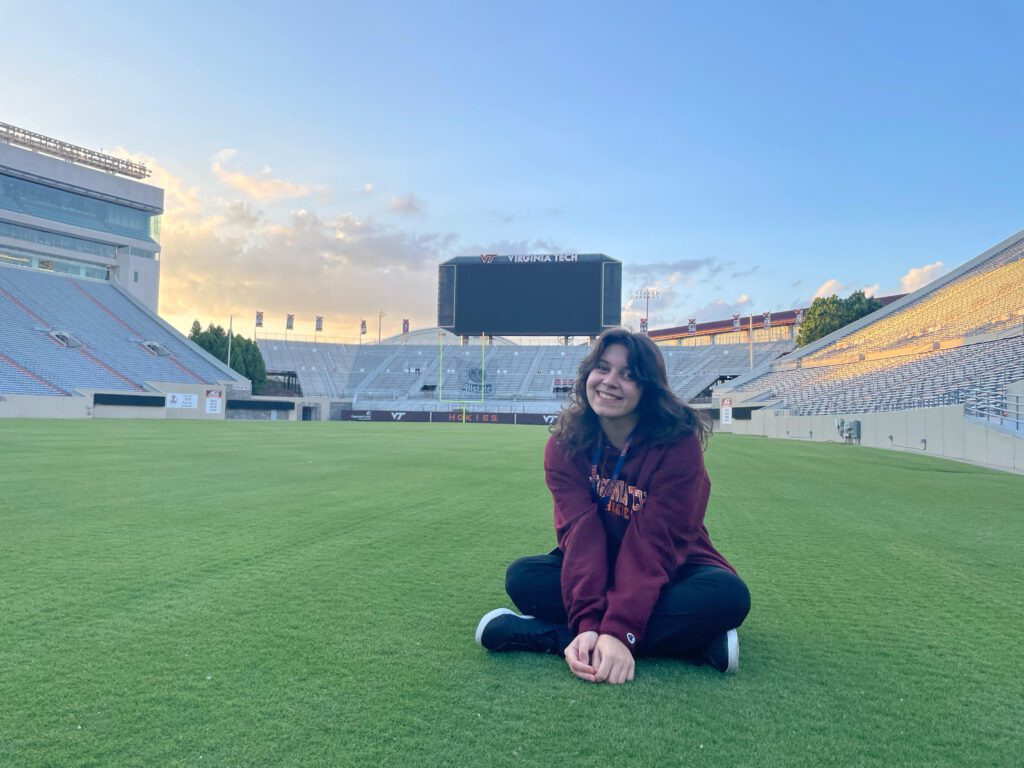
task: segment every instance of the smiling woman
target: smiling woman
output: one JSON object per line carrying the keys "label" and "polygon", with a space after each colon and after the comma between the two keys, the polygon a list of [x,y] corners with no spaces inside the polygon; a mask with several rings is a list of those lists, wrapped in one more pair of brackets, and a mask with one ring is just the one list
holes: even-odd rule
{"label": "smiling woman", "polygon": [[475,640],[489,651],[523,650],[563,655],[573,675],[590,682],[622,683],[634,679],[636,654],[675,656],[708,662],[724,673],[738,670],[739,650],[737,630],[750,609],[749,591],[728,561],[714,548],[703,523],[711,486],[702,460],[708,429],[697,413],[676,398],[668,386],[665,365],[657,346],[646,337],[621,328],[605,331],[580,366],[570,406],[561,413],[545,452],[546,480],[553,497],[557,547],[547,555],[520,558],[507,569],[506,591],[524,616],[505,608],[494,609],[479,621]]}
{"label": "smiling woman", "polygon": [[586,396],[588,404],[597,415],[610,442],[621,450],[626,438],[636,426],[638,421],[637,407],[640,400],[640,390],[629,364],[627,348],[620,344],[609,344],[586,378]]}
{"label": "smiling woman", "polygon": [[[664,361],[660,350],[647,336],[619,328],[609,330],[600,336],[593,350],[581,363],[570,404],[562,413],[554,430],[556,439],[571,453],[587,451],[599,437],[601,430],[610,428],[617,433],[612,416],[625,417],[622,424],[630,424],[633,417],[647,436],[658,443],[668,443],[692,433],[704,444],[709,433],[708,426],[693,409],[681,402],[669,388]],[[621,408],[611,407],[615,396],[625,397],[634,391],[637,399],[628,398],[633,405],[633,415]],[[596,395],[599,384],[604,396]]]}

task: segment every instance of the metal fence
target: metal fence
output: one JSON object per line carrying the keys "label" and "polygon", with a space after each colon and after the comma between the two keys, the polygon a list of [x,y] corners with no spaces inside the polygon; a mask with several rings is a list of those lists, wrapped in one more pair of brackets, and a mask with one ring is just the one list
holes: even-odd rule
{"label": "metal fence", "polygon": [[997,392],[976,391],[968,393],[964,402],[964,411],[965,415],[974,417],[996,425],[1005,430],[1018,433],[1024,433],[1024,395],[1011,393],[1002,390]]}

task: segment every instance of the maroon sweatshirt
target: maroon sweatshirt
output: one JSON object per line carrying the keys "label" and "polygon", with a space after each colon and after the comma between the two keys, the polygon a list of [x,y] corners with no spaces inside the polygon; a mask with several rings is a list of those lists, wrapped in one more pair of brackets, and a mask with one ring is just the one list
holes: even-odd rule
{"label": "maroon sweatshirt", "polygon": [[558,547],[565,554],[560,585],[570,628],[577,633],[591,630],[614,636],[632,650],[636,648],[663,587],[671,581],[682,565],[709,565],[736,571],[712,545],[703,521],[711,488],[698,438],[690,436],[668,445],[651,446],[638,436],[628,452],[618,481],[612,487],[610,482],[619,452],[606,441],[596,472],[599,494],[612,500],[607,511],[599,510],[591,491],[591,455],[569,456],[553,436],[544,450],[546,479],[554,501],[554,516]]}

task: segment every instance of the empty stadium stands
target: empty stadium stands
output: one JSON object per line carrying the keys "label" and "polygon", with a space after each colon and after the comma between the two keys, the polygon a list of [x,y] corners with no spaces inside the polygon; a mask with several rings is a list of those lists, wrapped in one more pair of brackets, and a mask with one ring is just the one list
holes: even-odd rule
{"label": "empty stadium stands", "polygon": [[885,316],[884,322],[873,323],[852,332],[807,356],[805,360],[824,362],[847,357],[852,354],[865,355],[871,353],[979,335],[1019,327],[1024,321],[1024,243],[1017,243],[964,272],[954,280],[921,295],[915,294],[896,304],[897,309]]}
{"label": "empty stadium stands", "polygon": [[1010,383],[1024,380],[1024,238],[1015,238],[971,261],[932,286],[923,288],[862,321],[771,366],[720,390],[742,400],[764,404],[798,415],[843,414],[906,410],[962,403],[968,398],[999,396]]}
{"label": "empty stadium stands", "polygon": [[732,391],[738,394],[746,392],[767,392],[762,398],[781,401],[774,407],[790,409],[792,413],[801,415],[859,413],[920,408],[962,403],[969,393],[997,393],[1004,390],[1007,384],[1024,379],[1024,338],[1012,337],[943,350],[829,366],[813,367],[771,372]]}
{"label": "empty stadium stands", "polygon": [[246,380],[222,366],[111,283],[71,277],[23,268],[0,265],[0,393],[70,396],[79,388],[109,391],[146,392],[148,382],[200,384],[232,381],[241,389],[249,388]]}
{"label": "empty stadium stands", "polygon": [[[258,339],[268,372],[296,374],[303,396],[353,400],[359,407],[429,409],[444,401],[482,402],[492,409],[546,412],[559,407],[567,394],[557,388],[572,382],[590,346],[497,346],[485,348],[482,360],[480,346],[396,345],[352,345],[273,339]],[[735,376],[750,370],[749,348],[745,345],[663,348],[670,384],[679,395],[690,399],[723,376]],[[791,349],[791,341],[754,345],[754,363],[760,365]]]}

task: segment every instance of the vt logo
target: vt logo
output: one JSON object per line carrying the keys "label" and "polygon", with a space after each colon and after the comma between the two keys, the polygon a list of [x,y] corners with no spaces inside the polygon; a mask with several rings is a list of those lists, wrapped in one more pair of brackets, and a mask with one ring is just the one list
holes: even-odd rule
{"label": "vt logo", "polygon": [[401,421],[404,416],[406,412],[391,412],[391,416],[393,420],[397,421]]}
{"label": "vt logo", "polygon": [[497,254],[482,254],[480,257],[483,262],[488,264],[492,263],[496,255]]}
{"label": "vt logo", "polygon": [[543,416],[544,421],[546,424],[550,424],[554,423],[557,419],[557,415],[548,414]]}

